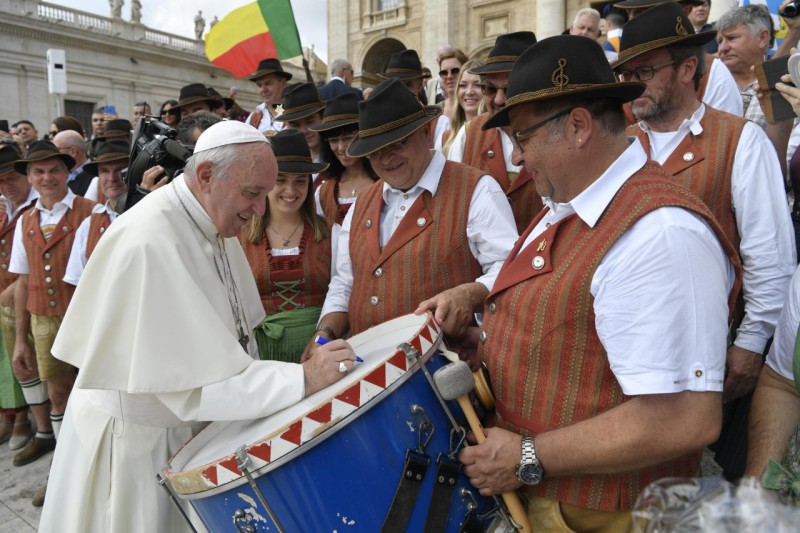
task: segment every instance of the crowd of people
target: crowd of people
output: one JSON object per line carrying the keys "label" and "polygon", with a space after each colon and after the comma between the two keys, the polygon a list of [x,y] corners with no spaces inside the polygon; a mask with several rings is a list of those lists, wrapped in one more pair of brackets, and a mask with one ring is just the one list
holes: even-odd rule
{"label": "crowd of people", "polygon": [[[732,8],[713,24],[708,21],[710,0],[625,0],[603,15],[591,8],[578,10],[565,34],[540,40],[529,30],[500,35],[486,57],[472,59],[450,44],[437,50],[438,76],[430,76],[414,49],[391,55],[376,87],[355,89],[352,63],[343,59],[332,61],[328,83],[296,82],[276,58],[265,58],[250,77],[263,101],[251,113],[202,83],[190,83],[158,109],[137,101],[127,120],[98,108],[89,134],[74,117],[56,117],[42,140],[32,122],[19,119],[0,140],[0,443],[15,449],[14,466],[23,466],[55,452],[49,480],[33,498],[44,507],[40,531],[183,531],[188,527],[153,477],[192,433],[193,423],[264,417],[334,383],[352,369],[356,357],[345,339],[403,314],[431,312],[450,346],[474,368],[486,365],[496,398],[485,441],[460,451],[465,474],[483,496],[518,491],[525,496],[527,517],[534,531],[632,531],[631,509],[645,486],[663,477],[697,477],[703,450],[709,447],[730,482],[750,475],[788,499],[800,497],[785,473],[800,448],[800,279],[797,273],[800,173],[800,123],[764,112],[765,89],[778,91],[800,116],[800,93],[787,73],[774,87],[760,87],[752,66],[791,53],[800,38],[800,19],[787,18],[788,33],[775,51],[773,18],[763,4]],[[162,166],[148,168],[137,185],[144,199],[128,211],[123,206],[133,131],[138,123],[161,120],[192,154],[179,177],[170,180]]]}

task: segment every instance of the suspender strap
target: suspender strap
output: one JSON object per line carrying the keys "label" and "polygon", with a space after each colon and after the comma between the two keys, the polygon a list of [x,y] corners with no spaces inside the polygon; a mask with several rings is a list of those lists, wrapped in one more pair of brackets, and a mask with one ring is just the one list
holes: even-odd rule
{"label": "suspender strap", "polygon": [[431,460],[430,456],[422,454],[412,450],[408,450],[406,456],[403,472],[391,505],[383,524],[381,533],[404,533],[413,511],[422,482]]}
{"label": "suspender strap", "polygon": [[437,467],[436,474],[425,526],[425,533],[438,533],[446,530],[451,506],[452,497],[456,486],[456,482],[461,469],[461,464],[458,460],[452,459],[441,453],[437,459]]}

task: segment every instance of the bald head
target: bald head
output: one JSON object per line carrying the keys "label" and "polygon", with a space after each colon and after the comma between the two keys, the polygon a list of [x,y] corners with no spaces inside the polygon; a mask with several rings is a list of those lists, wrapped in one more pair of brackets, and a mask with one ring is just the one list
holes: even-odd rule
{"label": "bald head", "polygon": [[53,143],[62,153],[66,153],[76,160],[76,167],[80,166],[87,161],[86,146],[84,138],[77,132],[73,130],[65,130],[57,134],[53,139]]}

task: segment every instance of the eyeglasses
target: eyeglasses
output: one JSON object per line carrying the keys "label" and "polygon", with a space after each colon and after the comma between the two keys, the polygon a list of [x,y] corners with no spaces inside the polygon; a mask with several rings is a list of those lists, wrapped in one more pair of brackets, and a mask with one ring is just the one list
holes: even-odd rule
{"label": "eyeglasses", "polygon": [[493,98],[497,93],[500,90],[507,92],[508,85],[502,86],[497,86],[489,82],[485,82],[480,84],[481,89],[483,94],[488,97]]}
{"label": "eyeglasses", "polygon": [[385,156],[390,155],[403,149],[410,136],[400,141],[390,144],[366,156],[369,159],[379,159]]}
{"label": "eyeglasses", "polygon": [[331,148],[335,148],[341,143],[347,147],[351,144],[355,137],[355,135],[347,135],[345,136],[328,138],[327,141]]}
{"label": "eyeglasses", "polygon": [[515,148],[521,152],[523,151],[522,143],[527,139],[520,140],[520,136],[528,136],[546,124],[558,118],[568,114],[574,109],[574,107],[570,107],[559,112],[552,116],[533,125],[513,133],[510,136]]}
{"label": "eyeglasses", "polygon": [[664,67],[675,64],[678,60],[673,60],[673,61],[659,65],[653,66],[642,66],[632,70],[620,70],[616,72],[617,76],[620,81],[626,81],[626,79],[632,81],[635,79],[642,82],[651,80],[654,76],[656,71]]}
{"label": "eyeglasses", "polygon": [[440,70],[439,72],[439,76],[444,78],[445,77],[449,74],[455,76],[460,73],[460,67],[452,67],[454,68]]}

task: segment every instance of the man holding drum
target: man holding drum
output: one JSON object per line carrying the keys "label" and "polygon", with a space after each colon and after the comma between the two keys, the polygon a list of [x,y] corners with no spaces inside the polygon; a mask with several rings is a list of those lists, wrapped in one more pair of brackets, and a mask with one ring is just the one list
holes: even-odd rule
{"label": "man holding drum", "polygon": [[720,430],[728,319],[742,279],[737,254],[705,205],[646,155],[639,141],[626,138],[622,103],[641,97],[645,87],[639,82],[617,83],[599,44],[585,37],[557,35],[531,46],[519,57],[510,75],[507,104],[484,127],[511,126],[515,162],[526,164],[547,207],[534,219],[507,260],[486,302],[486,313],[478,340],[478,355],[488,364],[496,397],[497,427],[488,429],[486,442],[463,450],[460,457],[472,484],[488,495],[524,488],[530,496],[528,514],[534,531],[631,531],[630,510],[642,488],[663,476],[693,476],[698,470],[702,448],[715,440]]}
{"label": "man holding drum", "polygon": [[269,415],[338,380],[355,362],[354,352],[341,340],[315,349],[314,356],[303,365],[258,360],[250,329],[265,316],[252,275],[236,236],[253,215],[264,213],[267,193],[275,186],[277,162],[263,135],[249,125],[231,121],[215,124],[201,135],[181,177],[151,194],[111,225],[89,260],[52,351],[57,357],[80,368],[50,475],[50,492],[57,496],[46,500],[39,531],[183,531],[188,528],[155,480],[155,474],[190,436],[192,421],[243,420]]}
{"label": "man holding drum", "polygon": [[349,331],[355,334],[393,318],[416,311],[435,310],[435,318],[447,334],[462,334],[472,322],[474,312],[479,312],[503,261],[518,237],[511,209],[501,188],[493,178],[463,164],[447,161],[439,151],[431,150],[432,123],[442,111],[437,106],[424,107],[399,79],[391,78],[378,85],[367,100],[359,102],[359,131],[346,153],[351,157],[368,157],[380,179],[362,193],[344,219],[337,252],[337,273],[332,279],[319,322],[319,333],[329,339],[340,337]]}

